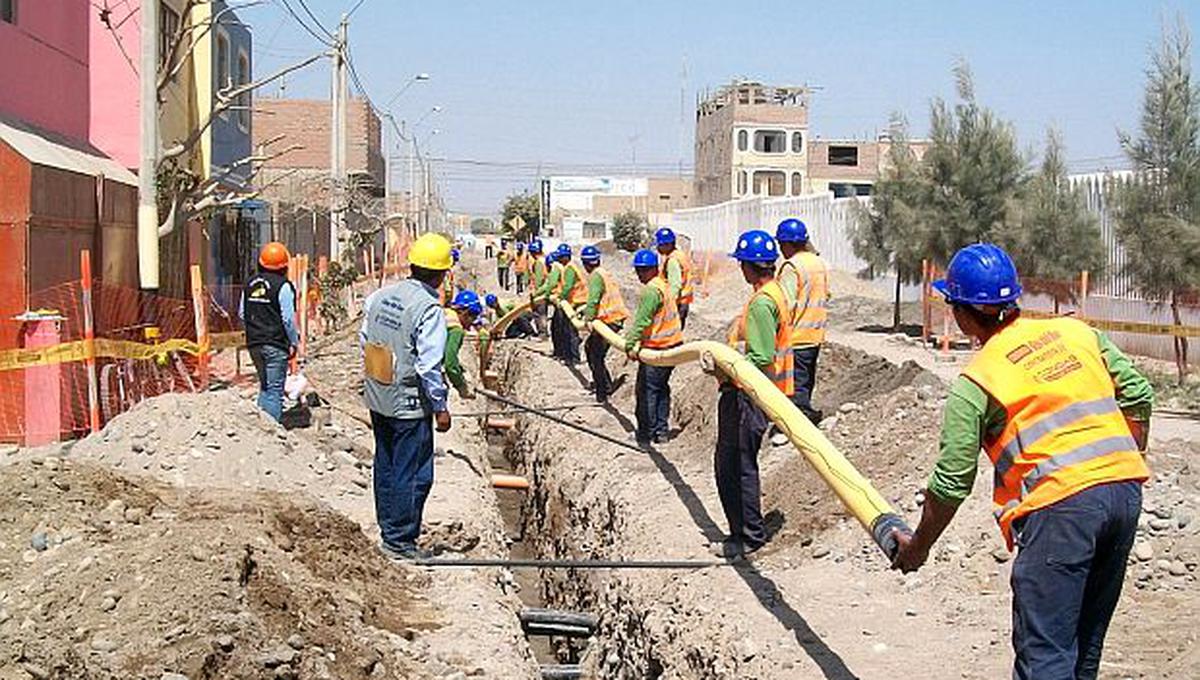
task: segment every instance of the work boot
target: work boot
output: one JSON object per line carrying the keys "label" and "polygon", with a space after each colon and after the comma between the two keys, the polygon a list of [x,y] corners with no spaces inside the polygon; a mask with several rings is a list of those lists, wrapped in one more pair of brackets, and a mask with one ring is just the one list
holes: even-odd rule
{"label": "work boot", "polygon": [[727,539],[718,543],[714,543],[712,547],[712,553],[717,557],[729,560],[737,560],[742,558],[744,550],[742,543],[738,540],[734,539]]}
{"label": "work boot", "polygon": [[658,444],[665,444],[669,443],[670,439],[668,434],[663,433],[654,435],[653,439],[653,443]]}
{"label": "work boot", "polygon": [[398,562],[410,562],[428,559],[433,556],[430,552],[419,548],[413,543],[405,543],[398,545],[390,545],[386,543],[380,543],[380,550],[384,556],[393,561]]}

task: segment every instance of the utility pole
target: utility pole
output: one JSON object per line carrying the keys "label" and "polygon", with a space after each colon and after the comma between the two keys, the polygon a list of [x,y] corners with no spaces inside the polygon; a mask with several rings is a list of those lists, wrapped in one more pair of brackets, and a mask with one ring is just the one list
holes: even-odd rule
{"label": "utility pole", "polygon": [[[413,237],[417,236],[419,232],[417,224],[418,217],[416,199],[416,155],[417,149],[415,135],[415,130],[406,132],[409,139],[410,145],[408,172],[408,199],[406,203],[406,212],[409,216],[409,222],[413,231]],[[402,130],[406,130],[406,122],[402,122]]]}
{"label": "utility pole", "polygon": [[343,14],[338,30],[333,50],[332,86],[331,91],[331,181],[332,187],[330,213],[330,261],[340,260],[340,239],[344,231],[345,223],[346,193],[346,155],[345,151],[347,78],[346,67],[347,16]]}
{"label": "utility pole", "polygon": [[[159,143],[157,78],[158,74],[158,47],[159,0],[140,0],[140,64],[139,71],[140,93],[140,154],[138,184],[138,202],[137,235],[139,280],[141,289],[153,291],[159,289],[159,222],[156,191],[156,178]],[[183,22],[189,21],[189,17],[182,17]]]}

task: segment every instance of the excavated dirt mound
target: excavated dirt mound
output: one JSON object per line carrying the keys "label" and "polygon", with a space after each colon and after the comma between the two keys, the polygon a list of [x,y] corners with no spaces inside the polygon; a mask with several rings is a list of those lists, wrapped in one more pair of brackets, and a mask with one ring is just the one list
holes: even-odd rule
{"label": "excavated dirt mound", "polygon": [[5,583],[0,603],[0,677],[69,678],[160,678],[176,672],[191,678],[428,678],[407,648],[416,631],[439,625],[421,595],[424,580],[379,557],[355,524],[324,508],[272,494],[189,490],[132,478],[94,464],[47,457],[0,467],[0,580]]}

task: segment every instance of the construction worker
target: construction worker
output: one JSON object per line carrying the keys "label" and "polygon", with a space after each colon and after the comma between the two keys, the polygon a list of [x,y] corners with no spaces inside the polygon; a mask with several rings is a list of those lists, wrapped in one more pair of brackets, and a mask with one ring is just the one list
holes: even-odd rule
{"label": "construction worker", "polygon": [[463,398],[474,399],[474,393],[466,383],[465,374],[459,359],[459,352],[466,337],[466,331],[474,327],[483,314],[483,306],[477,294],[470,289],[459,291],[453,300],[450,309],[446,309],[447,333],[444,361],[444,370],[449,382]]}
{"label": "construction worker", "polygon": [[245,331],[247,348],[259,379],[260,389],[257,405],[277,422],[282,418],[283,397],[290,359],[295,356],[299,341],[296,325],[296,290],[286,276],[290,255],[286,247],[280,242],[269,242],[260,249],[257,273],[245,284],[239,312]]}
{"label": "construction worker", "polygon": [[520,295],[528,285],[529,263],[529,255],[525,251],[524,243],[518,241],[516,244],[516,253],[513,264],[513,271],[515,278],[516,294]]}
{"label": "construction worker", "polygon": [[[537,335],[532,322],[532,313],[523,313],[516,318],[506,327],[504,338],[523,338]],[[487,293],[484,298],[486,306],[491,310],[493,316],[492,323],[511,312],[516,306],[514,302],[508,301],[501,301],[495,294]]]}
{"label": "construction worker", "polygon": [[552,345],[552,356],[556,359],[565,361],[567,356],[567,346],[568,338],[563,327],[564,323],[569,325],[569,321],[557,306],[558,297],[561,292],[563,279],[566,267],[564,260],[569,262],[570,254],[570,248],[564,243],[546,258],[548,273],[543,283],[535,293],[534,297],[546,296],[548,312],[552,315],[550,319],[550,333]]}
{"label": "construction worker", "polygon": [[686,320],[691,304],[694,299],[694,272],[691,260],[687,253],[678,249],[676,244],[677,238],[673,230],[664,226],[656,231],[655,240],[663,275],[676,299],[682,327],[686,327]]}
{"label": "construction worker", "polygon": [[815,384],[818,356],[825,337],[827,321],[828,270],[824,262],[811,246],[806,225],[798,219],[788,218],[778,224],[775,237],[783,258],[776,276],[788,299],[793,321],[792,332],[795,392],[792,401],[813,424],[818,424],[823,416],[822,412],[812,407],[811,400]]}
{"label": "construction worker", "polygon": [[[547,279],[549,264],[543,260],[543,242],[536,238],[530,241],[528,248],[531,260],[530,295],[531,299],[536,298],[536,291],[540,289]],[[547,304],[544,299],[533,300],[532,308],[534,315],[534,322],[539,336],[544,336],[547,330],[546,325]]]}
{"label": "construction worker", "polygon": [[[578,262],[572,261],[571,247],[563,242],[556,251],[558,260],[563,266],[561,279],[556,295],[556,301],[565,301],[571,304],[576,310],[580,309],[586,304],[587,296],[586,272]],[[581,341],[577,329],[570,319],[563,313],[560,327],[563,339],[564,363],[571,368],[580,362],[580,347]]]}
{"label": "construction worker", "polygon": [[501,246],[496,256],[497,277],[499,285],[507,291],[510,287],[510,270],[512,257],[506,241],[502,241]]}
{"label": "construction worker", "polygon": [[[758,454],[769,423],[765,415],[735,381],[721,377],[717,416],[718,425],[715,459],[716,483],[722,507],[730,529],[729,537],[717,547],[717,554],[729,558],[740,558],[754,553],[767,541],[761,510],[761,495],[758,464]],[[740,236],[732,255],[739,263],[744,280],[754,288],[729,336],[729,344],[743,354],[784,394],[790,397],[793,392],[793,378],[790,306],[783,289],[775,277],[775,265],[780,253],[777,244],[768,232],[751,229]]]}
{"label": "construction worker", "polygon": [[397,559],[413,559],[426,555],[415,546],[420,532],[423,509],[433,482],[433,430],[446,433],[451,427],[443,365],[447,342],[446,316],[438,301],[438,293],[453,263],[450,243],[439,234],[426,234],[414,241],[409,251],[410,277],[371,293],[364,305],[364,319],[360,334],[365,366],[364,397],[369,409],[376,446],[373,472],[375,505],[384,554]]}
{"label": "construction worker", "polygon": [[[457,291],[454,271],[452,266],[446,273],[439,291],[439,303],[443,306],[449,306],[452,302]],[[460,251],[456,248],[451,248],[451,256],[453,265],[457,267],[460,257]]]}
{"label": "construction worker", "polygon": [[[629,313],[622,299],[619,287],[614,279],[601,265],[601,256],[597,247],[588,245],[581,250],[580,258],[587,273],[586,306],[582,314],[586,323],[598,320],[616,331],[620,330]],[[592,388],[598,402],[605,403],[611,393],[612,379],[605,362],[609,344],[597,333],[591,332],[585,343],[585,354],[592,376]]]}
{"label": "construction worker", "polygon": [[994,464],[993,512],[1009,548],[1020,546],[1012,567],[1014,679],[1096,679],[1105,634],[1121,593],[1127,561],[1136,533],[1144,482],[1150,473],[1144,457],[1153,397],[1151,385],[1106,336],[1074,318],[1024,319],[1017,304],[1022,290],[1014,264],[1004,250],[992,244],[974,244],[959,250],[950,262],[945,279],[932,284],[950,303],[959,328],[983,346],[952,385],[944,409],[939,458],[929,480],[921,519],[914,533],[892,532],[899,544],[893,567],[907,573],[918,569],[972,487],[980,447]]}
{"label": "construction worker", "polygon": [[[682,326],[675,300],[665,279],[660,274],[660,262],[656,253],[645,248],[634,253],[633,264],[637,277],[643,285],[633,321],[625,332],[625,351],[633,359],[641,348],[659,350],[670,349],[683,343]],[[671,395],[669,381],[674,367],[652,366],[644,362],[639,362],[635,386],[635,412],[637,423],[636,438],[639,446],[648,447],[652,443],[666,443],[669,435],[668,424]]]}

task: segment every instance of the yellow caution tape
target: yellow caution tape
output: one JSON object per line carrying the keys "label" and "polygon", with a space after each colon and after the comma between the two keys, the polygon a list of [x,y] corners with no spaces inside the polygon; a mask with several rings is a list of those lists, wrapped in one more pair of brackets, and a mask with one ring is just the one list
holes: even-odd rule
{"label": "yellow caution tape", "polygon": [[[99,338],[92,341],[91,357],[137,360],[151,360],[175,351],[195,356],[203,352],[204,348],[196,342],[185,338],[177,338],[154,344],[148,344],[130,341]],[[88,340],[78,340],[41,348],[0,350],[0,371],[4,371],[88,360]],[[211,352],[245,345],[244,331],[233,331],[211,334],[207,350]]]}
{"label": "yellow caution tape", "polygon": [[[1078,319],[1099,330],[1135,333],[1149,335],[1165,335],[1179,337],[1200,337],[1200,327],[1181,325],[1149,323],[1102,319],[1080,316],[1074,316]],[[1022,315],[1032,318],[1056,318],[1066,315],[1039,310],[1021,309]]]}

